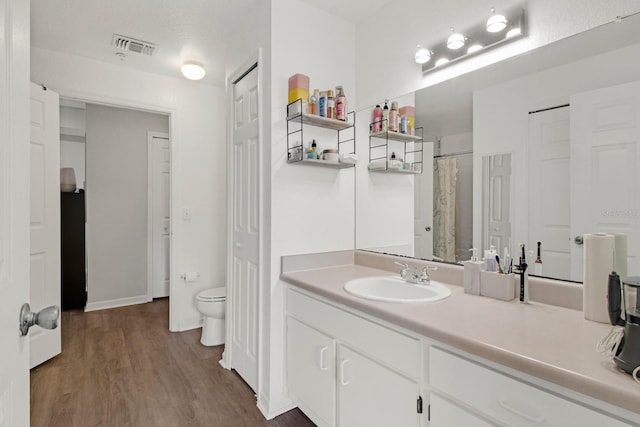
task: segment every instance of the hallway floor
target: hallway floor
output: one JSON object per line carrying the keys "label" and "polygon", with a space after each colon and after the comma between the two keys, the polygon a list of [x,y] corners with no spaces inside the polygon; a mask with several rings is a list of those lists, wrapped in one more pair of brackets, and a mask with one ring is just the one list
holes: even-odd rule
{"label": "hallway floor", "polygon": [[235,372],[223,369],[218,362],[221,358],[223,346],[205,347],[199,343],[200,329],[171,334],[168,329],[168,298],[151,303],[94,312],[66,311],[62,313],[62,354],[31,370],[31,427],[148,426],[158,427],[169,426],[254,427],[258,426],[301,427],[314,425],[297,408],[270,421],[266,421],[258,410],[253,392]]}

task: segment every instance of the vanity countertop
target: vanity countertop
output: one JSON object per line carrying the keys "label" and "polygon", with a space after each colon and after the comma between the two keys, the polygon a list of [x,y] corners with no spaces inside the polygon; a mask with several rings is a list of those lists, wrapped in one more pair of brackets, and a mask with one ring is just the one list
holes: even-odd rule
{"label": "vanity countertop", "polygon": [[640,414],[640,384],[635,383],[631,376],[618,370],[610,358],[596,352],[596,345],[610,330],[612,326],[585,320],[581,311],[539,303],[520,304],[517,300],[506,302],[464,293],[462,286],[450,285],[452,293],[449,298],[433,303],[394,303],[373,301],[351,295],[343,289],[345,282],[355,278],[386,275],[398,276],[390,272],[356,264],[284,272],[281,277],[283,281],[314,293],[334,302],[354,309],[477,356],[625,409]]}

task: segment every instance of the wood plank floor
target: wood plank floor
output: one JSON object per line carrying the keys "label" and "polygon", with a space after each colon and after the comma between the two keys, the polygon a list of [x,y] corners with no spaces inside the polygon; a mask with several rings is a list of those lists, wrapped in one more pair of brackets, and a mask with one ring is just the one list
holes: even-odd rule
{"label": "wood plank floor", "polygon": [[62,313],[62,354],[31,370],[31,423],[32,427],[149,426],[216,426],[251,427],[262,426],[299,427],[315,425],[296,408],[270,421],[266,421],[257,408],[254,393],[235,372],[223,369],[218,362],[221,358],[223,346],[205,347],[199,343],[200,329],[172,334],[168,329],[168,298],[146,304],[86,313],[79,311],[66,311]]}

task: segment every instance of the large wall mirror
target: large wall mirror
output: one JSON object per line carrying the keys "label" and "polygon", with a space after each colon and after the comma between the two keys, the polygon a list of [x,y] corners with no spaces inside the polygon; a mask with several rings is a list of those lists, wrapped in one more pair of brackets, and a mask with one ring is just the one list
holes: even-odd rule
{"label": "large wall mirror", "polygon": [[[524,54],[421,90],[402,98],[415,100],[416,126],[424,127],[426,168],[421,176],[374,176],[366,171],[358,171],[356,195],[356,248],[446,262],[458,263],[470,257],[470,248],[477,247],[480,253],[493,244],[501,255],[505,247],[513,254],[517,253],[520,243],[533,250],[540,241],[543,264],[542,276],[582,282],[583,248],[580,237],[585,233],[605,232],[626,234],[628,243],[628,274],[640,276],[640,157],[640,16],[633,15],[542,47]],[[360,112],[364,121],[368,120],[368,110]],[[382,197],[377,205],[367,198]]]}

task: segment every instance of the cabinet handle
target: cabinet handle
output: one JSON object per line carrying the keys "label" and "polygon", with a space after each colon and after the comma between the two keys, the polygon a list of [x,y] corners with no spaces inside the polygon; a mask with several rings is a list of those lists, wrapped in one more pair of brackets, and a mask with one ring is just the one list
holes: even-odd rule
{"label": "cabinet handle", "polygon": [[348,359],[344,359],[341,361],[340,368],[340,381],[342,386],[347,386],[351,383],[347,381],[345,381],[345,365],[351,361]]}
{"label": "cabinet handle", "polygon": [[328,368],[328,366],[325,366],[325,362],[324,357],[325,353],[328,349],[329,348],[325,346],[320,349],[319,358],[319,367],[321,371],[326,371]]}
{"label": "cabinet handle", "polygon": [[537,416],[528,414],[522,410],[515,407],[510,404],[506,399],[503,398],[498,400],[499,405],[504,409],[512,413],[532,422],[540,424],[544,422],[546,418],[542,414]]}

